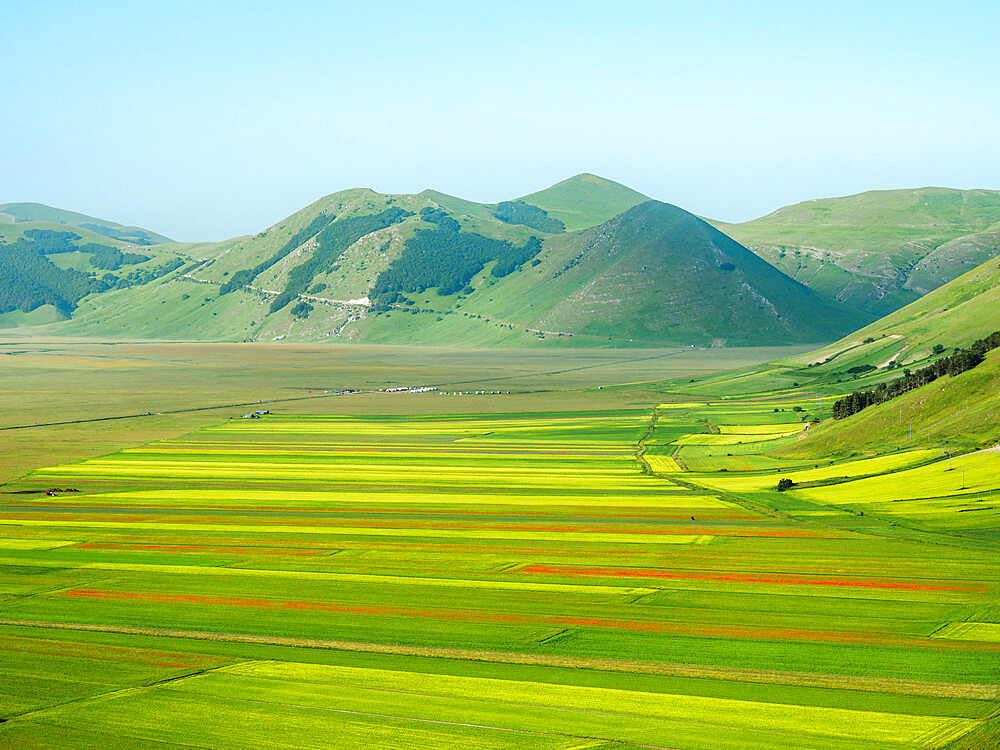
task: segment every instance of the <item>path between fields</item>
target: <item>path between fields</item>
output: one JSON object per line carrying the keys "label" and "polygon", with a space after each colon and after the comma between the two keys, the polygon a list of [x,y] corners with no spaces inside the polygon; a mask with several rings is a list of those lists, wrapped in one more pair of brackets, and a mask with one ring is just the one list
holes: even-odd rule
{"label": "path between fields", "polygon": [[413,646],[229,633],[78,623],[10,619],[2,618],[0,625],[177,638],[211,641],[248,643],[332,650],[452,659],[498,663],[593,669],[605,671],[802,686],[914,695],[995,700],[1000,698],[1000,686],[983,684],[936,682],[904,679],[805,673],[705,665],[672,664],[594,657],[580,657],[423,646]]}

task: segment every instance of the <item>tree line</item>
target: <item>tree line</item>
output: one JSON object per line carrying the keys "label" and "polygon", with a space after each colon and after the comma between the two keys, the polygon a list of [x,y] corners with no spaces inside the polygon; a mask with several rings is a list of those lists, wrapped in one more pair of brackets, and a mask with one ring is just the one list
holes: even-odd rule
{"label": "tree line", "polygon": [[560,221],[548,215],[546,211],[538,207],[520,200],[515,201],[505,201],[498,204],[492,213],[494,217],[506,223],[523,225],[543,232],[555,234],[565,232],[565,225]]}

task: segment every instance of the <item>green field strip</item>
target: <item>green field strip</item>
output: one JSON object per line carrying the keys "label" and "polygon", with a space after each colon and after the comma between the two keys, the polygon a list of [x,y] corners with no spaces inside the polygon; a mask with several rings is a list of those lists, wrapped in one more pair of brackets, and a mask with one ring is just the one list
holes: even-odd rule
{"label": "green field strip", "polygon": [[717,425],[721,434],[764,435],[782,437],[797,434],[806,429],[806,423],[798,422],[794,423],[784,423],[761,425]]}
{"label": "green field strip", "polygon": [[[984,701],[1000,700],[1000,686],[993,684],[930,681],[926,680],[784,671],[700,664],[674,663],[559,654],[529,653],[460,648],[350,641],[282,636],[171,629],[167,628],[0,618],[0,625],[16,630],[57,631],[151,637],[158,643],[165,638],[186,641],[204,641],[324,650],[436,659],[461,662],[478,662],[576,670],[596,670],[601,672],[664,676],[700,680],[718,680],[737,683],[751,683],[893,695]],[[171,639],[168,651],[181,647]]]}
{"label": "green field strip", "polygon": [[[797,483],[812,482],[881,474],[887,472],[896,472],[939,457],[942,453],[937,449],[921,449],[901,453],[856,460],[813,469],[785,471],[766,475],[736,476],[692,475],[686,478],[701,484],[718,489],[736,492],[746,491],[751,492],[774,488],[779,478],[788,478]],[[895,473],[886,478],[893,482],[901,474]]]}
{"label": "green field strip", "polygon": [[[185,461],[169,460],[123,460],[95,459],[78,464],[49,467],[36,471],[38,475],[54,474],[91,473],[114,475],[122,471],[137,471],[146,476],[155,476],[154,472],[160,470],[168,474],[189,472],[206,473],[223,478],[250,470],[278,472],[287,469],[301,472],[311,470],[323,475],[351,474],[365,471],[370,480],[373,463],[351,463],[343,461],[287,463],[263,461],[216,461],[203,456],[200,460]],[[562,470],[554,467],[522,466],[483,467],[475,469],[445,465],[403,465],[378,462],[379,478],[421,474],[453,474],[465,478],[489,477],[508,478],[514,473],[569,480],[571,475],[586,477],[585,485],[604,479],[616,481],[621,477],[638,477],[641,473],[633,466],[588,468],[583,466]]]}
{"label": "green field strip", "polygon": [[679,446],[696,445],[732,445],[752,443],[763,444],[787,436],[779,434],[732,434],[698,433],[676,439],[670,444]]}
{"label": "green field strip", "polygon": [[457,449],[451,452],[424,450],[400,451],[370,449],[364,450],[333,448],[326,446],[299,449],[270,447],[266,448],[201,446],[172,447],[142,447],[123,450],[118,454],[124,456],[192,457],[200,459],[210,456],[265,456],[274,458],[291,459],[324,457],[332,460],[357,459],[368,459],[372,462],[404,462],[408,460],[446,466],[458,462],[498,462],[536,464],[563,464],[569,467],[585,464],[603,463],[610,466],[616,463],[624,463],[634,459],[633,451],[592,451],[588,453],[570,451],[530,452],[513,448],[506,450],[487,450]]}

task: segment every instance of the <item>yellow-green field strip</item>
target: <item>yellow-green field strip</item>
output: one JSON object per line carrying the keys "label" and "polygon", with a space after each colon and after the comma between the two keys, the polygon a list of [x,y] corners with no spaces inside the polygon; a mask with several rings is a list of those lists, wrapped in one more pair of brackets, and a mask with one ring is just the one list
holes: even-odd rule
{"label": "yellow-green field strip", "polygon": [[[579,506],[599,508],[731,509],[731,505],[711,495],[697,494],[625,494],[552,494],[464,493],[390,492],[382,490],[363,492],[355,491],[333,492],[310,490],[297,491],[248,489],[228,489],[204,490],[179,488],[166,490],[141,490],[81,495],[72,498],[74,504],[151,504],[165,506],[195,504],[201,506],[242,507],[263,505],[277,507],[290,505],[301,506],[322,506],[328,504],[392,504],[550,507]],[[679,487],[670,491],[680,491]]]}
{"label": "yellow-green field strip", "polygon": [[705,544],[713,539],[712,535],[695,534],[636,534],[609,532],[558,532],[485,529],[397,528],[339,526],[316,526],[261,524],[213,524],[157,522],[17,519],[0,519],[0,525],[45,528],[74,528],[125,529],[143,531],[195,531],[214,532],[218,531],[269,534],[310,534],[315,535],[437,538],[456,539],[501,539],[525,541],[620,543],[660,545]]}
{"label": "yellow-green field strip", "polygon": [[[74,563],[74,569],[121,571],[207,577],[242,577],[270,579],[330,581],[367,584],[500,590],[622,595],[630,596],[654,593],[660,589],[641,587],[624,587],[582,584],[561,584],[525,581],[498,581],[474,579],[460,579],[342,573],[311,571],[152,564],[104,562]],[[46,568],[65,568],[66,562],[16,558],[0,558],[0,565],[13,565]]]}
{"label": "yellow-green field strip", "polygon": [[939,638],[955,640],[1000,643],[1000,623],[980,622],[956,622],[948,625],[933,634],[933,638]]}

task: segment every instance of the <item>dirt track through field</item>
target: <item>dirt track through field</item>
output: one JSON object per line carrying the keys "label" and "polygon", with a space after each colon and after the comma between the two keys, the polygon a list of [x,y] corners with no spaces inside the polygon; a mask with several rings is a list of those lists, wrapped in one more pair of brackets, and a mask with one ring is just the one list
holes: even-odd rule
{"label": "dirt track through field", "polygon": [[990,700],[1000,699],[1000,686],[974,683],[954,683],[899,679],[763,670],[703,665],[657,663],[626,660],[508,652],[310,639],[302,638],[90,624],[8,619],[0,619],[0,626],[8,626],[108,633],[213,641],[246,643],[369,653],[476,661],[491,663],[530,665],[735,681],[740,682],[764,683],[925,696]]}

